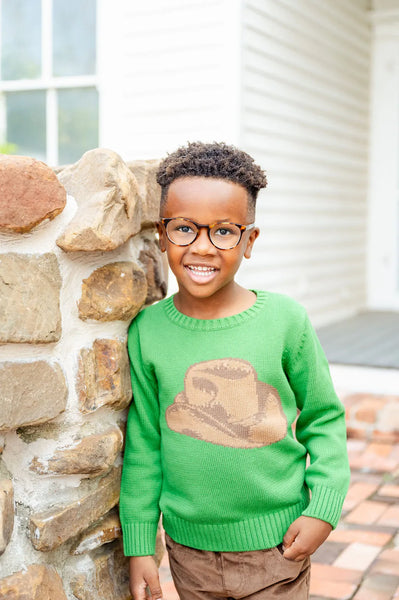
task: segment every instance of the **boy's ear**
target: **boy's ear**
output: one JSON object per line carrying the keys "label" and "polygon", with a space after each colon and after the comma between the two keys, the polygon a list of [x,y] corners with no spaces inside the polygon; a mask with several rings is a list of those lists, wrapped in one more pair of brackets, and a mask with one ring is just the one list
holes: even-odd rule
{"label": "boy's ear", "polygon": [[166,252],[166,243],[164,230],[160,222],[156,222],[156,226],[159,238],[159,247],[162,252]]}
{"label": "boy's ear", "polygon": [[251,257],[252,250],[254,243],[258,236],[259,236],[260,232],[259,227],[258,229],[257,227],[252,230],[251,231],[247,241],[246,248],[245,247],[244,257],[248,259]]}

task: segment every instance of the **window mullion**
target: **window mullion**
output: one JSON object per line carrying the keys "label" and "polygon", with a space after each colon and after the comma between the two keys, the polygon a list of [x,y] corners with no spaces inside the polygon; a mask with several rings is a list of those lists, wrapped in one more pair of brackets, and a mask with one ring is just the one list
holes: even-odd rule
{"label": "window mullion", "polygon": [[2,78],[2,7],[2,0],[0,0],[0,82]]}
{"label": "window mullion", "polygon": [[42,83],[46,83],[45,87],[48,88],[46,94],[46,159],[49,164],[58,165],[58,155],[57,119],[56,92],[54,88],[50,88],[48,84],[52,76],[52,0],[42,0]]}
{"label": "window mullion", "polygon": [[7,126],[6,105],[6,100],[5,95],[0,92],[0,144],[6,141],[7,139]]}
{"label": "window mullion", "polygon": [[[7,130],[6,107],[6,102],[5,95],[0,91],[0,143],[5,142],[6,140]],[[0,83],[2,76],[2,0],[0,0]]]}
{"label": "window mullion", "polygon": [[58,166],[58,114],[57,89],[51,88],[47,90],[46,107],[47,116],[46,123],[46,130],[47,162],[51,165]]}
{"label": "window mullion", "polygon": [[45,80],[49,80],[52,76],[52,4],[52,0],[42,0],[42,78]]}

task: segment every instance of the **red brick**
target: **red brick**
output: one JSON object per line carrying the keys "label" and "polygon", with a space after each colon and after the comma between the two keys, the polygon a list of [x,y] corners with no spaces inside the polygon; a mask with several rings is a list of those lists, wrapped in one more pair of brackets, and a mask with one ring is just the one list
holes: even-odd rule
{"label": "red brick", "polygon": [[365,440],[369,438],[369,435],[367,431],[364,427],[360,426],[354,426],[352,423],[351,425],[347,425],[346,429],[348,438],[350,438],[360,440]]}
{"label": "red brick", "polygon": [[366,473],[358,471],[354,471],[351,475],[351,480],[352,484],[355,482],[360,481],[369,483],[373,483],[378,486],[381,486],[385,481],[384,474],[379,473]]}
{"label": "red brick", "polygon": [[399,528],[399,505],[393,505],[388,508],[377,521],[378,525],[389,526]]}
{"label": "red brick", "polygon": [[363,571],[367,569],[374,560],[380,551],[380,547],[367,544],[363,544],[358,542],[354,542],[347,547],[335,561],[334,566]]}
{"label": "red brick", "polygon": [[392,595],[384,591],[378,590],[371,590],[368,588],[362,586],[358,591],[353,598],[353,600],[391,600]]}
{"label": "red brick", "polygon": [[160,566],[163,567],[168,567],[169,569],[169,557],[167,552],[164,552]]}
{"label": "red brick", "polygon": [[342,568],[330,565],[321,564],[321,563],[312,562],[311,572],[314,579],[327,580],[345,582],[353,583],[355,584],[359,582],[363,574],[357,570]]}
{"label": "red brick", "polygon": [[387,400],[383,398],[373,397],[369,397],[358,403],[352,408],[351,412],[351,416],[355,418],[358,421],[367,423],[371,424],[376,422],[379,411],[384,407],[387,402]]}
{"label": "red brick", "polygon": [[349,600],[356,588],[356,585],[346,582],[328,581],[324,579],[313,579],[311,576],[310,587],[310,594],[336,600]]}
{"label": "red brick", "polygon": [[393,449],[393,444],[389,444],[373,442],[374,443],[370,443],[366,451],[366,454],[369,454],[382,457],[386,457],[390,455]]}
{"label": "red brick", "polygon": [[368,578],[364,581],[353,599],[354,600],[391,600],[394,592],[395,583],[384,575],[384,578],[377,574]]}
{"label": "red brick", "polygon": [[399,498],[399,485],[395,485],[385,484],[379,489],[378,494],[382,496],[386,496],[390,497]]}
{"label": "red brick", "polygon": [[374,395],[373,394],[361,393],[357,393],[353,394],[350,394],[343,397],[342,399],[343,405],[351,407],[356,406],[367,400],[374,397]]}
{"label": "red brick", "polygon": [[347,495],[343,506],[344,510],[351,510],[358,504],[373,494],[377,490],[378,486],[367,482],[360,482],[360,481],[351,485]]}
{"label": "red brick", "polygon": [[358,395],[353,394],[353,395],[340,396],[340,398],[345,407],[346,413],[346,417],[348,420],[348,418],[353,407],[353,406],[357,406],[361,400]]}
{"label": "red brick", "polygon": [[352,523],[365,524],[365,525],[375,523],[380,516],[387,510],[387,504],[382,502],[364,501],[359,504],[355,509],[346,516],[345,521]]}
{"label": "red brick", "polygon": [[365,451],[367,447],[367,443],[365,441],[361,440],[354,440],[351,439],[347,440],[347,445],[348,453],[351,455],[359,455]]}
{"label": "red brick", "polygon": [[395,548],[393,548],[385,550],[381,553],[379,558],[393,562],[399,563],[399,547]]}
{"label": "red brick", "polygon": [[361,529],[337,529],[332,531],[328,539],[328,541],[340,543],[348,543],[359,542],[381,547],[384,546],[392,539],[393,535],[388,533],[377,532]]}
{"label": "red brick", "polygon": [[382,573],[386,575],[390,575],[399,576],[399,563],[394,561],[378,559],[372,568],[372,573]]}
{"label": "red brick", "polygon": [[367,444],[359,440],[348,440],[348,452],[351,467],[355,469],[366,469],[369,471],[376,471],[391,472],[395,470],[399,464],[399,447],[389,443],[380,443],[374,442]]}
{"label": "red brick", "polygon": [[393,431],[383,431],[376,429],[374,429],[371,434],[372,440],[378,442],[386,443],[397,444],[399,443],[399,432]]}
{"label": "red brick", "polygon": [[161,584],[163,595],[164,600],[180,600],[173,582],[167,582],[163,584]]}
{"label": "red brick", "polygon": [[392,457],[382,457],[371,453],[369,454],[363,453],[365,454],[354,456],[349,455],[349,459],[350,465],[352,469],[366,469],[372,471],[386,472],[390,472],[394,471],[398,467],[399,461]]}

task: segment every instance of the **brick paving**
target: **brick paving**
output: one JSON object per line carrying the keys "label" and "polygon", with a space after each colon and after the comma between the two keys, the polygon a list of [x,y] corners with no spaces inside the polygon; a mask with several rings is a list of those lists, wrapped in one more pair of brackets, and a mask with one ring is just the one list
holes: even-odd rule
{"label": "brick paving", "polygon": [[[348,432],[348,451],[352,474],[351,484],[344,506],[340,523],[320,549],[312,556],[311,600],[399,600],[399,396],[386,396],[367,394],[353,394],[342,398],[346,408]],[[160,568],[161,583],[165,600],[179,600],[170,575],[166,554]]]}

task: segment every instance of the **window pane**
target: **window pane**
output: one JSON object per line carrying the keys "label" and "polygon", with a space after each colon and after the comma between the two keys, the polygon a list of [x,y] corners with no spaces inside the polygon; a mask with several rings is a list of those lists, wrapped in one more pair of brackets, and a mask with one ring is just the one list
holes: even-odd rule
{"label": "window pane", "polygon": [[1,79],[6,80],[12,80],[26,78],[38,78],[41,74],[41,0],[3,0],[1,4]]}
{"label": "window pane", "polygon": [[96,70],[96,0],[53,0],[53,75],[58,76],[65,76],[95,74]]}
{"label": "window pane", "polygon": [[96,88],[83,88],[79,89],[64,89],[58,91],[58,114],[59,144],[58,148],[59,154],[59,164],[66,164],[77,161],[85,151],[98,147],[98,94]]}
{"label": "window pane", "polygon": [[6,137],[7,141],[17,145],[16,152],[20,155],[25,155],[34,157],[42,160],[46,160],[46,91],[27,91],[25,92],[14,92],[6,94],[6,112],[7,128]]}

